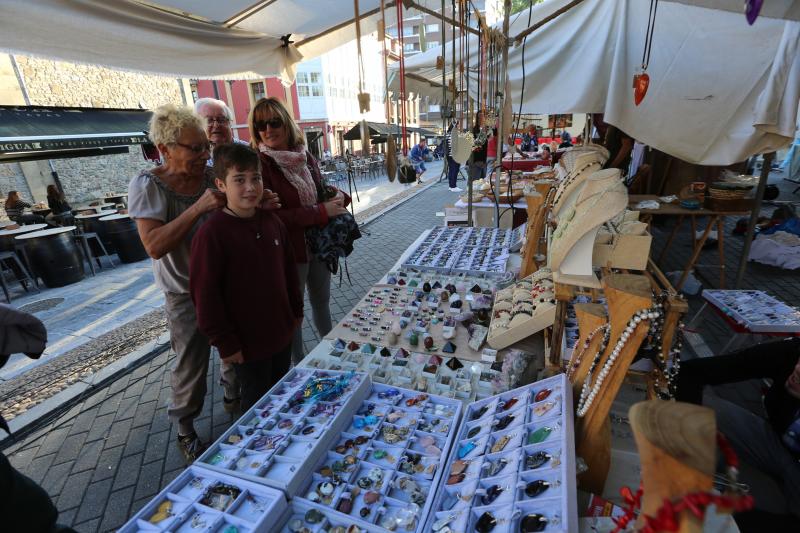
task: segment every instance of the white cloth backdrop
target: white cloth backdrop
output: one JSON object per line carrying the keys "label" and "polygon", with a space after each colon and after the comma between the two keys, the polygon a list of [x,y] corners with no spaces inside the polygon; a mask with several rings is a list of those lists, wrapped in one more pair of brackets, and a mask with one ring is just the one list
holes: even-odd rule
{"label": "white cloth backdrop", "polygon": [[[650,85],[646,98],[638,108],[633,102],[632,76],[640,64],[650,2],[619,0],[586,0],[530,34],[525,49],[525,76],[522,72],[522,45],[511,48],[508,68],[515,113],[518,109],[523,79],[522,112],[543,114],[605,112],[605,120],[646,144],[687,161],[707,165],[725,165],[744,160],[751,155],[783,147],[793,139],[800,95],[800,22],[761,17],[750,27],[741,12],[722,11],[671,2],[659,2],[649,69]],[[406,60],[407,71],[441,83],[440,73],[435,70],[435,59],[442,49],[434,49]],[[533,8],[532,25],[570,0],[551,0]],[[510,36],[516,36],[527,27],[528,14],[526,10],[513,18]],[[472,43],[470,63],[477,64],[477,46]],[[441,90],[431,89],[430,97],[440,98]]]}

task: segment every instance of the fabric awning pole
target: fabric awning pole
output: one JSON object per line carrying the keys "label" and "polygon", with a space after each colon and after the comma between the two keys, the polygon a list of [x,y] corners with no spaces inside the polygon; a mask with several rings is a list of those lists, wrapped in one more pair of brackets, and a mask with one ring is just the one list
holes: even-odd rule
{"label": "fabric awning pole", "polygon": [[771,152],[763,154],[763,162],[755,199],[755,204],[749,220],[743,248],[734,288],[734,289],[740,289],[746,271],[749,253],[754,235],[756,223],[759,216],[765,189],[767,184],[772,162],[775,156],[775,152]]}
{"label": "fabric awning pole", "polygon": [[511,0],[504,0],[503,44],[501,70],[502,74],[500,83],[498,85],[498,91],[502,96],[499,103],[498,110],[498,132],[496,158],[495,198],[495,226],[499,229],[500,221],[500,211],[498,197],[500,189],[502,168],[502,157],[504,137],[504,129],[503,112],[506,95],[505,90],[506,86],[505,82],[507,75],[506,69],[508,61],[509,43],[508,37],[510,21]]}

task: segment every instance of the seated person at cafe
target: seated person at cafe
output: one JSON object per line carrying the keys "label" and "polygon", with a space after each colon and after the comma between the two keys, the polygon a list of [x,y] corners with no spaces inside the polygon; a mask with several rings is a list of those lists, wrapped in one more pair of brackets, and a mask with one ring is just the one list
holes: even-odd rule
{"label": "seated person at cafe", "polygon": [[569,148],[573,146],[571,136],[568,131],[563,131],[561,134],[561,142],[558,147],[560,149]]}
{"label": "seated person at cafe", "polygon": [[56,186],[51,184],[47,186],[47,202],[51,212],[46,218],[47,222],[60,223],[65,215],[71,215],[72,208],[67,201],[63,192],[58,190]]}
{"label": "seated person at cafe", "polygon": [[[800,432],[800,338],[759,344],[730,354],[682,361],[677,383],[677,400],[698,404],[703,404],[715,410],[718,430],[726,436],[742,463],[761,472],[764,478],[746,470],[741,472],[739,481],[748,484],[755,499],[756,510],[769,511],[758,519],[780,521],[780,526],[762,524],[764,531],[800,531]],[[711,393],[703,394],[704,385],[714,386],[753,380],[769,379],[771,384],[762,397],[763,415]],[[777,489],[784,498],[784,505],[781,509],[771,497]],[[775,486],[770,492],[770,480]]]}
{"label": "seated person at cafe", "polygon": [[24,214],[24,209],[31,207],[31,204],[22,200],[17,191],[9,191],[5,204],[5,210],[9,219],[20,224],[27,224],[44,223],[45,219],[39,215],[31,214]]}
{"label": "seated person at cafe", "polygon": [[549,145],[545,144],[543,144],[540,148],[539,153],[539,157],[542,161],[549,162],[551,161],[551,149]]}
{"label": "seated person at cafe", "polygon": [[225,206],[211,215],[194,236],[191,249],[189,284],[200,330],[218,350],[223,361],[232,365],[241,384],[241,405],[243,411],[247,410],[289,371],[293,335],[303,319],[303,302],[297,270],[286,227],[276,213],[258,208],[264,193],[259,155],[247,145],[231,144],[215,146],[213,168],[217,187],[225,196]]}

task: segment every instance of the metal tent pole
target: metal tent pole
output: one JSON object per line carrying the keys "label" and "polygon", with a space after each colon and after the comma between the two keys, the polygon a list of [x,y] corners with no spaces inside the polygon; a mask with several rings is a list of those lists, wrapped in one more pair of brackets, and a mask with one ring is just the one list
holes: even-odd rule
{"label": "metal tent pole", "polygon": [[739,289],[746,272],[749,253],[754,235],[755,228],[760,211],[766,186],[771,168],[771,164],[775,156],[775,152],[770,152],[763,155],[763,161],[759,183],[757,188],[754,207],[749,220],[743,248],[734,288]]}

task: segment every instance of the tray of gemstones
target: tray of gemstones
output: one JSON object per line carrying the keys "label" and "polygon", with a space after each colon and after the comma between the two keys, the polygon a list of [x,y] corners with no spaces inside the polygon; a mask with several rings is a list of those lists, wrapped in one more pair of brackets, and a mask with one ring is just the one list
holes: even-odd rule
{"label": "tray of gemstones", "polygon": [[195,464],[220,472],[283,490],[290,498],[298,491],[301,481],[316,460],[324,454],[330,443],[348,421],[348,416],[368,394],[371,382],[368,375],[362,373],[294,368],[204,452]]}
{"label": "tray of gemstones", "polygon": [[440,484],[426,530],[438,532],[473,531],[484,532],[577,531],[572,398],[564,373],[550,378],[470,404],[466,408]]}
{"label": "tray of gemstones", "polygon": [[210,531],[225,533],[251,533],[272,531],[274,517],[284,515],[288,507],[285,497],[280,491],[228,475],[212,471],[196,466],[190,466],[117,531],[122,533],[167,531],[183,533],[187,532]]}
{"label": "tray of gemstones", "polygon": [[[300,498],[293,498],[282,517],[277,520],[276,525],[270,530],[279,533],[382,533],[386,530],[373,524],[367,524],[362,521],[356,522],[348,515],[333,511],[325,507]],[[395,531],[404,531],[404,527],[400,527]]]}
{"label": "tray of gemstones", "polygon": [[[441,273],[455,272],[484,273],[489,274],[505,272],[505,261],[500,258],[507,258],[512,240],[512,231],[504,229],[452,227],[436,227],[430,231],[426,237],[402,262],[402,267],[423,270],[430,270]],[[478,264],[473,263],[474,268],[466,271],[463,267],[464,254],[475,255],[481,258],[487,257],[491,259],[485,262],[487,270],[480,269]],[[463,263],[460,268],[457,263]]]}
{"label": "tray of gemstones", "polygon": [[702,296],[717,307],[724,313],[740,325],[752,332],[759,332],[800,333],[800,310],[790,306],[763,291],[753,290],[703,290]]}
{"label": "tray of gemstones", "polygon": [[360,344],[353,341],[347,342],[340,340],[324,340],[300,363],[304,367],[337,370],[351,370],[369,373],[373,382],[411,389],[417,391],[458,399],[464,402],[473,402],[486,387],[480,386],[479,377],[484,370],[488,371],[494,363],[462,361],[455,357],[445,357],[408,351],[401,347],[394,347],[366,343]]}
{"label": "tray of gemstones", "polygon": [[497,275],[504,275],[506,271],[506,265],[510,254],[508,247],[490,246],[464,246],[457,259],[451,266],[451,272],[468,274],[473,276],[478,275],[490,276]]}
{"label": "tray of gemstones", "polygon": [[443,287],[426,281],[415,286],[391,285],[374,285],[357,305],[330,331],[326,338],[336,341],[376,344],[401,347],[407,350],[445,357],[456,357],[471,360],[480,360],[480,349],[486,339],[492,302],[491,290],[475,284],[465,292],[459,293],[455,285],[449,284]]}
{"label": "tray of gemstones", "polygon": [[311,474],[305,480],[300,496],[329,513],[335,512],[381,531],[421,531],[434,499],[461,412],[461,401],[378,384],[373,384],[370,395],[360,406],[324,456],[316,464]]}

